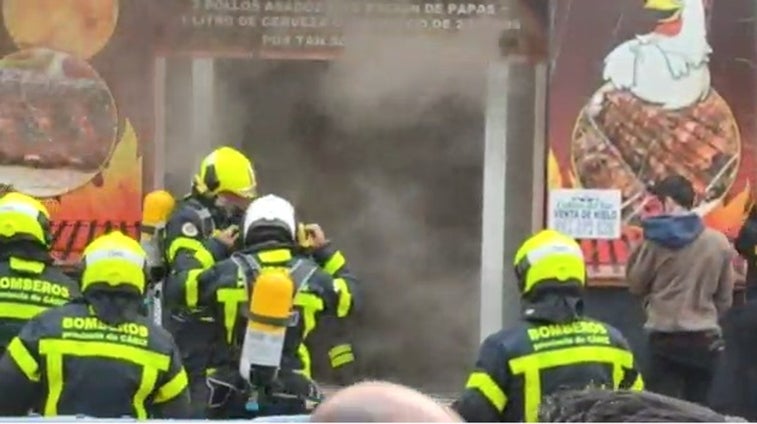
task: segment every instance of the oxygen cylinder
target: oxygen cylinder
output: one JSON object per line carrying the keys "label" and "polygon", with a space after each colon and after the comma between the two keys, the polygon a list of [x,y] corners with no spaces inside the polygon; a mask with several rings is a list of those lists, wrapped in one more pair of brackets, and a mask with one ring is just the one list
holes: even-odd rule
{"label": "oxygen cylinder", "polygon": [[163,259],[162,235],[166,223],[175,205],[175,200],[171,194],[163,190],[157,190],[147,194],[144,198],[142,216],[140,242],[147,255],[147,264],[151,283],[146,298],[149,312],[156,324],[162,325],[162,285],[160,281],[165,273],[165,265]]}
{"label": "oxygen cylinder", "polygon": [[239,366],[240,375],[255,388],[265,387],[271,384],[275,378],[280,365],[286,333],[292,311],[295,292],[295,285],[286,269],[263,269],[255,281],[250,295],[248,321],[244,337]]}
{"label": "oxygen cylinder", "polygon": [[163,190],[157,190],[149,193],[145,196],[143,204],[141,228],[141,236],[140,240],[143,248],[147,254],[147,261],[150,268],[163,266],[163,258],[161,246],[162,241],[160,236],[168,218],[175,205],[175,200],[171,194]]}

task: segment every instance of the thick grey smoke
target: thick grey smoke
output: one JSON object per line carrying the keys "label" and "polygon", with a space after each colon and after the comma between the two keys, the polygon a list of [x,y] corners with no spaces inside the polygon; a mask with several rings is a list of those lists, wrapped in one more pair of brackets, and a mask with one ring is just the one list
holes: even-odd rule
{"label": "thick grey smoke", "polygon": [[230,60],[217,61],[216,124],[219,144],[238,144],[255,159],[262,191],[280,194],[295,202],[304,219],[321,223],[363,281],[364,309],[357,338],[368,376],[388,378],[427,388],[457,389],[472,361],[477,337],[481,194],[486,63],[499,55],[497,41],[503,19],[481,21],[476,25],[465,25],[457,36],[438,32],[434,35],[390,36],[349,25],[345,33],[346,50],[333,62],[280,61],[270,62]]}

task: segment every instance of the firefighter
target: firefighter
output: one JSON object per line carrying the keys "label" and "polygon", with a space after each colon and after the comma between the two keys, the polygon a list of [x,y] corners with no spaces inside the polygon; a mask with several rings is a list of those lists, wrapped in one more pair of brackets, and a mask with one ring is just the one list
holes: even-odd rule
{"label": "firefighter", "polygon": [[[216,353],[210,348],[218,344],[213,338],[213,316],[197,306],[196,287],[198,274],[218,261],[227,258],[234,248],[237,238],[239,217],[256,193],[256,180],[252,162],[240,152],[229,147],[219,147],[202,160],[198,174],[194,178],[190,194],[176,204],[165,226],[164,253],[169,272],[164,284],[163,291],[172,285],[188,294],[180,307],[166,302],[167,318],[164,322],[165,326],[173,335],[182,353],[182,358],[189,375],[192,397],[198,399],[207,398],[206,373],[214,365]],[[205,411],[198,409],[195,415],[202,416]],[[203,406],[195,403],[199,409]]]}
{"label": "firefighter", "polygon": [[584,388],[591,385],[616,389],[623,388],[643,390],[643,382],[632,353],[620,332],[609,325],[583,317],[582,291],[586,280],[586,270],[582,251],[575,240],[552,230],[544,230],[532,236],[518,250],[514,259],[515,274],[521,295],[523,315],[522,321],[512,328],[500,331],[487,337],[481,346],[475,368],[468,378],[464,391],[453,407],[467,422],[516,421],[535,422],[542,399],[558,390],[566,388]]}
{"label": "firefighter", "polygon": [[178,351],[170,335],[139,313],[145,290],[146,276],[146,255],[138,242],[119,232],[114,232],[95,239],[83,252],[81,285],[83,296],[65,305],[51,309],[32,319],[11,342],[6,353],[0,361],[0,416],[26,415],[31,408],[38,408],[42,416],[79,415],[107,418],[128,417],[143,419],[150,417],[187,418],[190,410],[186,373],[182,366]]}
{"label": "firefighter", "polygon": [[0,197],[0,355],[27,321],[48,308],[64,304],[80,294],[78,284],[53,265],[53,260],[50,254],[52,239],[48,211],[39,201],[22,193],[10,192]]}
{"label": "firefighter", "polygon": [[[197,286],[198,290],[197,301],[199,305],[209,305],[217,313],[217,328],[227,347],[238,352],[241,341],[239,334],[245,320],[239,320],[240,312],[235,303],[246,302],[249,296],[244,282],[254,282],[262,270],[281,268],[287,269],[297,288],[294,303],[296,312],[287,332],[278,380],[282,390],[296,398],[288,400],[275,395],[261,402],[261,414],[293,414],[303,412],[306,397],[318,395],[311,381],[311,357],[305,341],[321,320],[348,314],[353,306],[355,279],[350,272],[342,254],[327,241],[320,227],[313,225],[308,226],[308,235],[303,235],[304,227],[296,222],[294,207],[286,200],[274,195],[267,195],[253,201],[246,212],[243,225],[242,250],[233,254],[229,260],[220,262],[200,274]],[[244,385],[237,370],[239,358],[233,355],[225,367],[221,367],[207,379],[212,392],[210,399],[213,417],[233,417],[239,408],[233,400],[244,396]],[[180,301],[187,297],[186,289],[179,291],[180,285],[168,285],[165,293],[166,297]],[[336,266],[329,267],[335,257],[339,258]],[[303,253],[303,245],[308,246],[308,253]]]}

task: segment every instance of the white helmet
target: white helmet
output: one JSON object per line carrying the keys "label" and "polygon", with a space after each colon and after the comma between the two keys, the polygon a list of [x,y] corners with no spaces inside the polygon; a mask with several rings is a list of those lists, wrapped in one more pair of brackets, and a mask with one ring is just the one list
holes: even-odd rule
{"label": "white helmet", "polygon": [[287,230],[293,241],[295,239],[296,229],[295,210],[292,204],[288,201],[276,195],[266,195],[253,200],[249,205],[244,215],[243,239],[246,239],[251,228],[259,226],[273,226],[280,227]]}

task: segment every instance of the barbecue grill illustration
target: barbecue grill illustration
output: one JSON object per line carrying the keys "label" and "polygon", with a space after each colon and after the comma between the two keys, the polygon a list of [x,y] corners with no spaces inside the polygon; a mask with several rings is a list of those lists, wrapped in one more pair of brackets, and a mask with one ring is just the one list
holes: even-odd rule
{"label": "barbecue grill illustration", "polygon": [[685,176],[692,182],[698,195],[697,211],[703,215],[716,206],[735,180],[740,156],[741,142],[738,127],[730,107],[711,85],[709,59],[712,49],[708,43],[704,0],[645,0],[644,8],[660,17],[652,33],[637,36],[620,44],[607,55],[604,62],[603,84],[580,113],[572,137],[572,163],[580,185],[587,188],[618,188],[623,194],[623,214],[625,223],[634,223],[642,215],[649,196],[646,189],[651,183],[673,173]]}

